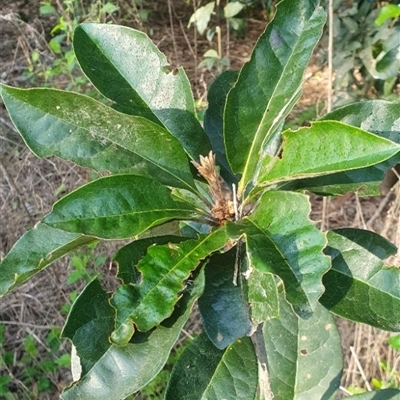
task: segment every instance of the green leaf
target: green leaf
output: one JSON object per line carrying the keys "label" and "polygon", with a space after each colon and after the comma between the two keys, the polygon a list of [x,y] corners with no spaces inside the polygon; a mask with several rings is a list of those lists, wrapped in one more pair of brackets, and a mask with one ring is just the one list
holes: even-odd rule
{"label": "green leaf", "polygon": [[234,2],[227,3],[225,7],[224,8],[224,17],[227,18],[231,18],[235,16],[240,13],[245,6],[245,4],[243,4],[239,1],[232,1]]}
{"label": "green leaf", "polygon": [[271,387],[275,400],[288,400],[331,399],[339,386],[343,368],[342,353],[340,338],[334,319],[327,310],[318,305],[310,319],[306,320],[299,319],[293,312],[282,296],[280,297],[280,318],[265,322],[263,332],[265,343]]}
{"label": "green leaf", "polygon": [[253,347],[249,337],[239,340],[224,350],[217,350],[204,332],[189,344],[178,361],[174,366],[164,400],[219,400],[224,399],[249,400],[255,397],[257,385],[257,362]]}
{"label": "green leaf", "polygon": [[114,173],[128,172],[155,178],[166,184],[193,190],[194,185],[187,158],[180,144],[168,131],[144,118],[122,114],[99,102],[83,95],[50,89],[17,89],[1,85],[0,92],[12,120],[30,149],[39,157],[57,156],[100,171],[108,170]]}
{"label": "green leaf", "polygon": [[62,332],[62,337],[67,337],[73,342],[80,359],[80,365],[82,369],[82,376],[86,375],[96,364],[107,351],[110,346],[109,337],[111,335],[114,325],[115,311],[109,304],[110,295],[103,290],[98,280],[96,279],[88,284],[73,304],[67,320]]}
{"label": "green leaf", "polygon": [[135,284],[139,283],[141,278],[140,273],[137,269],[137,265],[141,259],[145,256],[148,248],[153,245],[157,244],[159,245],[171,243],[178,243],[186,238],[168,235],[166,236],[160,236],[137,240],[119,249],[113,259],[118,265],[118,271],[117,276],[121,279],[123,283],[127,284],[131,283]]}
{"label": "green leaf", "polygon": [[79,247],[97,240],[97,238],[83,235],[79,233],[71,233],[58,229],[53,228],[39,222],[35,227],[25,233],[15,244],[0,264],[0,296],[1,296],[11,291],[48,266],[56,260],[73,250]]}
{"label": "green leaf", "polygon": [[235,247],[226,253],[213,255],[207,265],[205,273],[206,280],[204,292],[198,303],[200,312],[205,330],[209,338],[216,348],[221,350],[230,345],[238,339],[250,334],[253,328],[250,318],[248,305],[244,294],[243,281],[241,274],[238,277],[237,285],[233,284],[235,265],[239,268],[237,257],[237,248]]}
{"label": "green leaf", "polygon": [[[116,330],[118,331],[120,325],[127,326],[135,324],[140,331],[146,331],[154,327],[170,315],[182,292],[189,285],[187,281],[192,271],[199,265],[200,261],[206,258],[209,254],[222,248],[227,243],[227,236],[224,229],[219,229],[209,234],[201,236],[197,239],[189,240],[179,243],[169,243],[165,245],[153,246],[149,248],[145,257],[141,259],[137,266],[137,270],[141,273],[141,284],[133,285],[129,284],[119,286],[112,297],[111,303],[117,310]],[[125,336],[117,336],[119,340],[126,340]]]}
{"label": "green leaf", "polygon": [[397,3],[397,5],[393,4],[389,4],[380,8],[378,17],[376,18],[375,23],[377,26],[381,26],[387,19],[396,18],[400,16],[400,7]]}
{"label": "green leaf", "polygon": [[60,228],[70,232],[82,233],[107,239],[119,239],[133,237],[153,227],[175,219],[190,219],[195,211],[186,203],[177,202],[172,199],[170,190],[159,183],[148,178],[132,175],[115,175],[101,178],[83,186],[62,198],[54,204],[53,211],[42,219],[45,223],[55,228]]}
{"label": "green leaf", "polygon": [[227,157],[234,173],[242,173],[242,179],[239,188],[239,195],[251,180],[256,170],[257,163],[264,148],[272,138],[274,133],[300,97],[302,77],[314,47],[321,36],[326,17],[323,8],[317,5],[319,1],[301,0],[285,0],[278,5],[276,15],[258,41],[253,51],[250,61],[244,65],[234,88],[229,92],[226,105],[224,119],[224,137]]}
{"label": "green leaf", "polygon": [[[172,348],[177,340],[184,325],[188,319],[194,303],[202,293],[204,286],[204,275],[202,271],[184,293],[172,316],[150,332],[144,333],[136,332],[131,341],[126,346],[121,347],[108,343],[107,350],[95,355],[98,360],[88,372],[63,392],[62,399],[67,400],[83,399],[88,400],[119,400],[139,390],[151,381],[160,371],[166,362]],[[88,303],[83,304],[70,315],[65,329],[69,329],[68,325],[73,324],[69,333],[69,337],[74,336],[81,327],[88,326],[86,341],[92,340],[92,334],[99,334],[100,332],[91,331],[90,321],[86,320],[81,324],[79,323],[83,310],[92,303],[88,297]],[[111,307],[105,300],[103,304],[104,311],[108,312]],[[98,292],[101,297],[101,287]]]}
{"label": "green leaf", "polygon": [[[127,27],[107,24],[84,23],[77,27],[74,34],[74,48],[78,62],[85,73],[99,91],[108,98],[115,102],[115,106],[118,110],[128,114],[143,116],[163,126],[176,137],[189,155],[194,159],[198,159],[200,154],[208,154],[210,147],[209,142],[195,115],[194,101],[189,81],[183,69],[179,68],[176,75],[168,70],[166,58],[144,33]],[[163,147],[162,151],[166,150],[169,145]]]}
{"label": "green leaf", "polygon": [[350,396],[352,397],[356,400],[391,400],[389,399],[395,400],[399,400],[400,398],[400,391],[395,389],[385,389],[377,391],[373,391],[357,395]]}
{"label": "green leaf", "polygon": [[324,276],[323,280],[326,290],[320,301],[330,311],[344,318],[363,323],[382,329],[390,331],[400,331],[400,269],[394,267],[390,268],[384,266],[383,261],[387,257],[396,253],[396,247],[382,237],[372,232],[356,229],[339,229],[328,233],[328,246],[325,251],[332,259],[332,269]]}
{"label": "green leaf", "polygon": [[270,191],[263,194],[259,200],[257,207],[249,217],[245,217],[240,224],[227,223],[228,234],[232,237],[246,236],[246,248],[251,266],[261,271],[275,274],[283,280],[287,300],[292,304],[296,313],[303,318],[309,318],[324,290],[322,283],[322,276],[330,267],[329,259],[322,252],[326,244],[326,236],[316,228],[314,222],[309,221],[310,205],[307,196],[299,193],[275,191]]}
{"label": "green leaf", "polygon": [[[353,170],[337,173],[315,178],[302,179],[291,182],[281,187],[281,189],[290,190],[301,190],[305,189],[314,193],[325,195],[342,195],[351,191],[356,191],[361,195],[366,196],[379,195],[380,191],[379,186],[384,177],[385,172],[390,168],[400,162],[400,152],[386,161],[370,167]],[[399,128],[400,118],[400,102],[390,102],[382,100],[373,100],[355,103],[337,109],[321,118],[321,120],[337,120],[357,127],[388,139],[400,145],[400,132]]]}
{"label": "green leaf", "polygon": [[195,24],[198,31],[200,35],[202,35],[206,29],[210,20],[211,16],[213,13],[215,5],[215,1],[212,1],[201,7],[198,7],[190,18],[188,25],[189,28],[193,22],[193,24]]}
{"label": "green leaf", "polygon": [[273,160],[268,155],[260,173],[259,181],[262,185],[275,183],[281,181],[324,175],[373,165],[388,159],[400,151],[400,145],[389,140],[337,121],[312,122],[311,127],[305,127],[295,131],[290,130],[283,132],[284,139],[282,156]]}
{"label": "green leaf", "polygon": [[261,323],[270,319],[279,317],[279,304],[277,286],[274,275],[268,273],[262,272],[256,269],[253,269],[246,281],[248,289],[247,298],[249,303],[251,318],[254,327]]}
{"label": "green leaf", "polygon": [[225,171],[229,174],[225,177],[228,181],[232,179],[233,174],[226,158],[224,141],[223,136],[223,118],[227,95],[235,83],[238,75],[239,74],[235,71],[228,70],[223,72],[214,80],[209,88],[207,96],[208,106],[204,116],[204,129],[211,142],[213,150],[216,155],[217,163],[223,168],[221,172],[223,176]]}
{"label": "green leaf", "polygon": [[400,145],[400,130],[399,126],[400,122],[400,102],[391,102],[383,100],[370,100],[366,101],[358,102],[341,107],[323,116],[320,120],[324,121],[329,120],[336,120],[357,127],[388,139]]}

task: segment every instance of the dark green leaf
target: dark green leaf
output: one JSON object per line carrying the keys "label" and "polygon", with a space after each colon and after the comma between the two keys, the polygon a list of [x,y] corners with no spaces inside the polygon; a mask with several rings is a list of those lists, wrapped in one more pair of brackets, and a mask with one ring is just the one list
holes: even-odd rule
{"label": "dark green leaf", "polygon": [[[322,195],[335,196],[343,195],[349,192],[356,192],[361,196],[372,196],[380,195],[380,186],[385,173],[392,165],[393,159],[399,158],[400,162],[400,156],[397,155],[388,160],[370,167],[337,173],[314,178],[302,179],[287,182],[279,187],[282,190],[306,190],[310,192]],[[396,161],[393,165],[398,163]]]}
{"label": "dark green leaf", "polygon": [[[184,294],[172,316],[150,332],[143,334],[137,331],[131,341],[124,348],[109,343],[106,351],[95,355],[97,361],[89,371],[63,392],[62,397],[65,400],[83,399],[88,400],[117,400],[122,399],[139,390],[153,379],[160,371],[166,362],[172,348],[177,340],[184,325],[189,317],[191,309],[194,303],[202,293],[204,286],[204,275],[202,271],[190,287]],[[80,325],[81,311],[85,304],[81,304],[82,307],[75,309],[75,313],[70,315],[66,329],[69,329],[68,324],[72,324],[69,335],[74,336],[74,331],[85,325],[91,328],[90,322],[86,319]],[[92,334],[99,333],[88,329],[86,341],[92,340]],[[105,311],[112,307],[104,301],[103,306]],[[89,298],[87,306],[92,302]]]}
{"label": "dark green leaf", "polygon": [[326,244],[326,236],[316,228],[314,223],[309,220],[310,206],[308,196],[298,193],[275,191],[269,191],[262,195],[254,212],[249,217],[245,217],[241,223],[235,224],[227,224],[229,234],[234,237],[246,236],[247,252],[252,266],[262,272],[273,273],[281,278],[285,286],[286,298],[293,306],[297,314],[303,318],[308,318],[311,314],[324,290],[322,283],[322,276],[330,267],[329,259],[322,252]]}
{"label": "dark green leaf", "polygon": [[388,139],[400,145],[400,102],[391,102],[383,100],[369,100],[350,104],[337,109],[323,116],[320,120],[336,120],[357,127]]}
{"label": "dark green leaf", "polygon": [[250,400],[254,399],[257,386],[257,363],[252,343],[248,337],[239,340],[224,350],[217,350],[209,340],[207,335],[203,333],[192,342],[187,347],[173,369],[167,390],[165,400],[219,400],[223,399]]}
{"label": "dark green leaf", "polygon": [[210,147],[208,139],[195,116],[194,103],[189,81],[183,69],[179,67],[177,75],[168,70],[166,58],[144,33],[127,27],[107,24],[84,23],[78,26],[74,34],[74,48],[76,56],[83,70],[98,90],[116,103],[115,107],[120,111],[129,114],[142,116],[166,127],[180,142],[189,155],[194,159],[198,159],[199,154],[208,154]]}
{"label": "dark green leaf", "polygon": [[[141,283],[136,285],[122,285],[117,288],[111,302],[117,311],[116,329],[118,330],[120,325],[128,327],[134,323],[140,331],[146,331],[154,327],[171,314],[182,292],[188,284],[187,280],[192,270],[196,268],[203,259],[213,252],[222,248],[227,243],[227,236],[224,229],[219,229],[207,235],[202,235],[198,239],[190,240],[179,243],[169,243],[165,245],[153,246],[149,248],[145,257],[141,259],[137,266],[137,270],[141,273]],[[125,336],[116,335],[115,339],[122,341],[126,340]],[[134,331],[129,328],[129,332]]]}
{"label": "dark green leaf", "polygon": [[205,271],[206,281],[204,292],[198,303],[200,312],[205,330],[212,343],[219,349],[223,349],[230,345],[238,339],[250,334],[253,328],[250,318],[249,311],[249,306],[245,298],[243,286],[243,278],[239,270],[239,274],[236,285],[233,283],[235,267],[239,268],[237,257],[237,248],[235,247],[228,252],[223,254],[216,254],[211,257]]}
{"label": "dark green leaf", "polygon": [[328,246],[325,252],[332,257],[332,269],[324,276],[323,281],[326,288],[324,295],[320,299],[321,303],[332,312],[342,317],[390,331],[400,331],[400,268],[384,267],[383,260],[389,256],[396,253],[396,247],[385,239],[372,232],[356,229],[339,229],[328,233]]}
{"label": "dark green leaf", "polygon": [[242,173],[243,177],[239,189],[239,195],[254,175],[259,157],[277,129],[300,97],[302,78],[313,49],[321,36],[326,17],[323,8],[318,6],[318,1],[302,0],[285,0],[278,5],[276,15],[258,41],[253,51],[250,61],[245,64],[240,73],[235,87],[229,92],[226,105],[224,120],[224,134],[227,157],[234,173]]}
{"label": "dark green leaf", "polygon": [[221,172],[224,176],[224,172],[229,173],[225,176],[227,180],[232,179],[232,172],[226,158],[225,151],[225,147],[223,135],[223,117],[226,100],[228,93],[236,81],[238,74],[236,71],[229,70],[223,72],[214,80],[209,88],[207,96],[208,106],[204,116],[204,128],[206,133],[209,137],[212,145],[213,150],[216,155],[217,163],[223,168]]}
{"label": "dark green leaf", "polygon": [[64,197],[54,204],[53,211],[42,220],[47,224],[56,228],[61,228],[67,231],[80,233],[108,239],[119,239],[133,237],[153,227],[174,219],[189,219],[194,214],[194,210],[188,204],[176,202],[172,199],[170,190],[156,181],[143,177],[132,175],[117,175],[102,178],[85,185]]}
{"label": "dark green leaf", "polygon": [[289,305],[280,297],[280,318],[265,322],[263,331],[266,349],[271,387],[275,400],[305,400],[316,399],[327,400],[331,398],[339,387],[343,367],[341,341],[334,319],[327,310],[318,305],[310,319],[306,320],[299,319],[293,312]]}
{"label": "dark green leaf", "polygon": [[[364,196],[379,195],[380,191],[379,187],[387,170],[400,162],[400,152],[386,161],[370,167],[342,172],[320,177],[293,181],[280,188],[287,190],[301,190],[305,189],[315,193],[326,195],[341,195],[351,191],[358,191],[359,194]],[[400,102],[390,102],[382,100],[374,100],[355,103],[337,109],[321,118],[321,120],[337,120],[360,128],[400,144]]]}
{"label": "dark green leaf", "polygon": [[79,94],[50,89],[17,89],[1,85],[0,92],[12,120],[31,150],[39,157],[57,156],[100,171],[108,170],[114,173],[127,172],[154,178],[165,184],[193,190],[194,185],[187,158],[180,143],[167,131],[158,125],[141,117],[125,115],[114,110],[95,100]]}
{"label": "dark green leaf", "polygon": [[113,330],[115,315],[115,310],[110,306],[109,301],[110,295],[103,290],[97,279],[89,283],[73,304],[67,320],[62,332],[62,336],[70,339],[74,345],[79,356],[82,370],[82,376],[85,376],[99,361],[110,346],[109,337]]}
{"label": "dark green leaf", "polygon": [[282,156],[273,158],[269,156],[265,157],[266,162],[261,169],[259,179],[260,185],[271,184],[281,181],[324,175],[373,165],[388,159],[400,151],[400,145],[389,140],[343,123],[334,121],[313,122],[311,127],[305,127],[295,131],[287,131],[283,132],[284,139]]}
{"label": "dark green leaf", "polygon": [[178,236],[169,236],[160,236],[137,240],[125,246],[118,250],[114,257],[114,261],[118,264],[118,272],[117,276],[126,284],[131,283],[136,284],[140,282],[141,277],[140,273],[137,269],[137,265],[139,262],[146,254],[148,247],[156,244],[160,245],[170,243],[177,243],[186,239]]}
{"label": "dark green leaf", "polygon": [[369,392],[351,396],[352,397],[356,400],[400,400],[400,391],[395,389],[384,389],[382,390]]}
{"label": "dark green leaf", "polygon": [[50,227],[42,223],[38,223],[33,229],[27,231],[15,244],[0,264],[0,297],[14,289],[59,258],[79,247],[97,240],[96,238],[83,235],[79,233],[71,233]]}

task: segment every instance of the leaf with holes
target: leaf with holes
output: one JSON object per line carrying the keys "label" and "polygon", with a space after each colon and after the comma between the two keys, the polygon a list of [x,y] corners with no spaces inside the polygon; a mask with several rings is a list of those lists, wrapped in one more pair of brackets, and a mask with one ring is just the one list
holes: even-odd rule
{"label": "leaf with holes", "polygon": [[257,42],[250,59],[242,68],[234,88],[229,92],[226,103],[224,118],[224,138],[227,158],[234,173],[242,173],[242,179],[239,185],[239,196],[243,192],[244,188],[251,182],[256,171],[258,160],[264,148],[273,138],[273,134],[291,110],[301,94],[301,83],[304,71],[313,49],[321,36],[326,17],[323,8],[317,5],[318,1],[302,0],[296,1],[287,1],[278,5],[275,17],[268,26]]}
{"label": "leaf with holes", "polygon": [[263,332],[267,356],[271,387],[274,399],[279,400],[293,399],[298,400],[321,399],[330,399],[339,387],[343,367],[341,343],[339,334],[333,317],[321,305],[317,305],[313,314],[308,321],[299,319],[293,312],[288,303],[280,295],[280,319],[271,319],[264,324]]}

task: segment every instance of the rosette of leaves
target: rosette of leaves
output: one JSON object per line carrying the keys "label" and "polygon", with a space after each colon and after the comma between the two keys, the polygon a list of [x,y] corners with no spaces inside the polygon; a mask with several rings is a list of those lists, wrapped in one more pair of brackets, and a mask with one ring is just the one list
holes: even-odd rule
{"label": "rosette of leaves", "polygon": [[[3,296],[68,252],[95,240],[131,239],[114,257],[121,283],[113,292],[106,292],[97,280],[90,282],[72,306],[62,334],[74,343],[73,370],[74,382],[63,392],[63,399],[121,399],[140,389],[159,374],[197,300],[205,332],[189,344],[172,371],[165,399],[251,399],[255,398],[296,399],[329,399],[339,387],[342,365],[340,341],[332,313],[390,331],[400,331],[400,269],[383,266],[384,259],[396,251],[395,247],[377,234],[355,228],[321,233],[309,218],[310,205],[308,192],[334,196],[356,189],[360,195],[376,194],[385,171],[400,160],[400,104],[381,101],[357,103],[337,110],[304,128],[282,131],[283,122],[301,95],[302,78],[313,49],[320,37],[327,16],[316,0],[284,0],[277,8],[276,15],[258,41],[251,56],[240,72],[226,71],[210,86],[203,128],[197,120],[189,82],[182,68],[174,74],[167,69],[166,60],[145,34],[122,26],[87,23],[76,27],[73,47],[83,71],[110,105],[76,93],[47,89],[19,89],[1,85],[1,95],[13,122],[29,147],[38,157],[56,156],[110,174],[84,185],[56,202],[51,212],[21,237],[0,264],[0,291]],[[382,392],[380,398],[391,398],[393,392]]]}

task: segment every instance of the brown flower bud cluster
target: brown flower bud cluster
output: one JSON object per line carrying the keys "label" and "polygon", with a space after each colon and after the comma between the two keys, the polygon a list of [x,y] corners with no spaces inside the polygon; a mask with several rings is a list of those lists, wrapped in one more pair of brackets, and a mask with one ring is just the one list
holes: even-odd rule
{"label": "brown flower bud cluster", "polygon": [[211,150],[208,156],[200,156],[200,164],[194,161],[191,161],[201,175],[205,178],[209,185],[210,189],[210,193],[213,200],[213,204],[211,210],[213,216],[221,226],[223,224],[227,221],[235,219],[235,214],[233,198],[233,194],[229,187],[220,175],[216,165],[216,160],[215,155]]}

